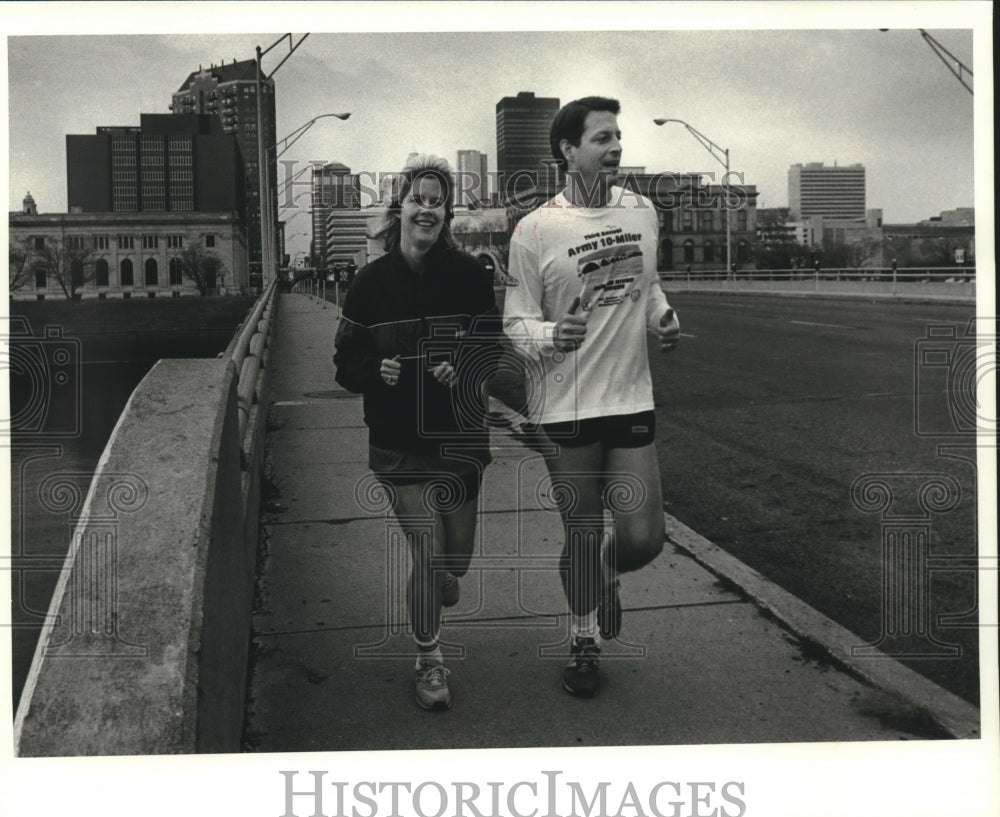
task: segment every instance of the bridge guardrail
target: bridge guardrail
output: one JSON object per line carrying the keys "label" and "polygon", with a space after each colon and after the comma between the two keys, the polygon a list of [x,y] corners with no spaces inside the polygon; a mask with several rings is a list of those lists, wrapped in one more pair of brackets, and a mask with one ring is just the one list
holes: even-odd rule
{"label": "bridge guardrail", "polygon": [[246,321],[241,326],[222,356],[232,360],[238,374],[238,388],[239,434],[245,464],[254,461],[254,436],[247,437],[247,430],[252,416],[261,402],[263,387],[261,375],[268,349],[273,313],[276,301],[277,285],[273,283],[255,303]]}
{"label": "bridge guardrail", "polygon": [[757,280],[794,281],[834,280],[864,282],[875,281],[961,283],[976,283],[976,266],[935,267],[923,266],[919,267],[826,268],[766,269],[743,268],[727,273],[725,269],[659,271],[662,280],[693,282],[707,280],[753,281]]}
{"label": "bridge guardrail", "polygon": [[660,272],[661,283],[666,291],[770,293],[777,294],[806,294],[892,298],[916,297],[941,300],[974,302],[976,295],[975,268],[920,268],[883,269],[741,270],[728,274],[723,270]]}
{"label": "bridge guardrail", "polygon": [[256,566],[268,379],[269,340],[274,328],[276,286],[272,286],[254,305],[227,350],[217,358],[159,360],[133,392],[103,452],[84,499],[57,479],[49,486],[53,502],[62,503],[75,521],[72,539],[27,678],[14,723],[15,754],[22,756],[134,755],[240,751]]}

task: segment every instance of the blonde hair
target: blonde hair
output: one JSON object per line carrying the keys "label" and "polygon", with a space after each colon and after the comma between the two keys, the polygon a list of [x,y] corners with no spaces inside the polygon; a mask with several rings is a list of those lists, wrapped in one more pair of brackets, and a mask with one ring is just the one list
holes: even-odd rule
{"label": "blonde hair", "polygon": [[430,178],[439,181],[445,201],[445,217],[438,243],[452,248],[456,246],[450,227],[454,215],[453,202],[454,179],[451,167],[444,158],[427,154],[418,154],[410,158],[403,169],[393,181],[393,194],[382,224],[374,234],[368,237],[373,239],[382,238],[386,252],[391,252],[399,246],[401,233],[401,205],[416,182],[424,178]]}

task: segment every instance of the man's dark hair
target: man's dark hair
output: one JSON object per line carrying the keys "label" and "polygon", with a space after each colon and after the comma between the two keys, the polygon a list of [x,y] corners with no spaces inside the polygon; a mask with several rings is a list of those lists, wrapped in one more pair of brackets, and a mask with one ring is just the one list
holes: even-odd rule
{"label": "man's dark hair", "polygon": [[620,104],[618,100],[604,97],[590,96],[569,102],[560,109],[553,120],[550,130],[550,145],[553,156],[560,168],[565,170],[567,166],[566,160],[560,148],[561,141],[565,139],[575,146],[579,146],[584,129],[586,117],[592,111],[607,111],[617,116],[620,112]]}

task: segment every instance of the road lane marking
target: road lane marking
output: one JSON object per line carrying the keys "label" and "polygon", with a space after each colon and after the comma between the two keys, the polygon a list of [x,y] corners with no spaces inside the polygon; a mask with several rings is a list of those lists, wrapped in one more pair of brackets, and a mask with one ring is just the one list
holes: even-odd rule
{"label": "road lane marking", "polygon": [[824,323],[815,322],[797,321],[793,320],[789,323],[807,326],[811,326],[846,329],[852,329],[853,327],[843,325]]}

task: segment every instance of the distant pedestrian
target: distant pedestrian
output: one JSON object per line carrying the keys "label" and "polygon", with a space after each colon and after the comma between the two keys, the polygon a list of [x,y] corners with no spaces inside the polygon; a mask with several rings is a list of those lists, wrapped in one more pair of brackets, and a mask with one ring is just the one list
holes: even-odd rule
{"label": "distant pedestrian", "polygon": [[[655,416],[646,340],[647,331],[659,336],[661,350],[672,350],[679,340],[680,326],[661,289],[657,271],[658,219],[651,201],[615,186],[622,154],[618,124],[619,103],[611,98],[589,97],[569,103],[558,112],[549,131],[552,154],[566,173],[566,189],[520,221],[511,239],[509,273],[518,283],[506,289],[505,329],[515,346],[541,364],[528,368],[533,394],[531,420],[540,425],[555,449],[546,459],[565,534],[561,571],[571,615],[570,660],[563,672],[563,687],[573,695],[592,696],[598,692],[601,640],[618,637],[622,620],[618,573],[639,569],[661,554],[665,534],[658,457],[654,446]],[[620,488],[631,497],[627,503],[608,501],[614,522],[605,530],[605,504]]]}
{"label": "distant pedestrian", "polygon": [[336,379],[344,388],[364,395],[364,416],[369,429],[369,466],[391,497],[393,511],[407,539],[413,565],[407,587],[408,607],[416,645],[416,699],[426,709],[450,709],[451,696],[439,640],[441,607],[458,603],[458,578],[466,574],[473,548],[482,471],[490,460],[483,387],[499,363],[501,327],[490,276],[474,258],[457,250],[451,235],[453,180],[448,163],[435,157],[417,156],[403,169],[383,227],[386,254],[364,267],[353,282],[343,308],[336,340]]}

